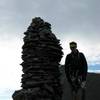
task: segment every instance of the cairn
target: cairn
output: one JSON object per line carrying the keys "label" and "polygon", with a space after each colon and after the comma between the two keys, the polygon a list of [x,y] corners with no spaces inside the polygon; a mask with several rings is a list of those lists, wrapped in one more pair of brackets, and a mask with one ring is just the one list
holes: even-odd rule
{"label": "cairn", "polygon": [[21,88],[22,86],[22,89],[14,92],[13,96],[12,94],[13,100],[61,100],[62,94],[62,90],[60,82],[60,78],[59,63],[63,55],[62,48],[60,45],[60,40],[58,40],[51,30],[51,25],[47,22],[46,22],[39,17],[34,17],[36,18],[32,19],[32,22],[28,28],[26,32],[24,32],[25,36],[23,39],[24,40],[24,44],[22,47],[23,51],[22,52],[22,57],[23,61],[21,65],[22,65],[22,71],[23,71],[21,83],[22,83]]}

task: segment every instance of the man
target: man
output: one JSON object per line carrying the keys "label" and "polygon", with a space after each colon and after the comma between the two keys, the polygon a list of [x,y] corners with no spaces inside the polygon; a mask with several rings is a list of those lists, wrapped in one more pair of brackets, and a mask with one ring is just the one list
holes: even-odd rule
{"label": "man", "polygon": [[83,92],[82,96],[82,100],[86,99],[85,98],[85,89],[86,83],[87,69],[87,62],[85,57],[83,53],[79,52],[77,48],[77,43],[75,42],[70,42],[69,46],[70,44],[71,53],[66,56],[65,65],[65,71],[67,79],[70,84],[72,90],[73,96],[73,100],[77,100],[77,93],[80,88],[81,88]]}

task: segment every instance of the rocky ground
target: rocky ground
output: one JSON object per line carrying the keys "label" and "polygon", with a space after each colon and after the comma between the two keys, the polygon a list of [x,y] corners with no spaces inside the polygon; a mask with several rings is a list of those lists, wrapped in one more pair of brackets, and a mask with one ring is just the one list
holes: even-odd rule
{"label": "rocky ground", "polygon": [[[100,100],[100,74],[90,73],[88,73],[87,80],[86,96],[86,100]],[[64,70],[65,69],[61,68],[61,73],[62,73],[61,77],[61,81],[63,88],[63,95],[62,100],[71,100],[71,92],[69,86],[69,85],[65,76]]]}

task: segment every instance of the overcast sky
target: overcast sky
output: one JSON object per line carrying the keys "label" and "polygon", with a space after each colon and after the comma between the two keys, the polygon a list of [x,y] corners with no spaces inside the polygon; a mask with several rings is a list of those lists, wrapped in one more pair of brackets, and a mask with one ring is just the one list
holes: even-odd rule
{"label": "overcast sky", "polygon": [[[0,81],[0,89],[4,91],[3,93],[0,93],[0,98],[4,98],[1,94],[7,95],[5,93],[11,88],[10,93],[11,95],[11,91],[15,89],[19,89],[20,87],[21,73],[22,75],[21,66],[19,65],[22,61],[21,58],[21,54],[23,42],[22,38],[24,37],[23,33],[27,30],[27,28],[31,22],[32,18],[36,17],[40,17],[52,24],[52,31],[61,41],[64,53],[64,56],[61,61],[61,64],[64,64],[64,62],[66,54],[70,52],[69,47],[69,42],[75,40],[78,44],[78,49],[85,54],[86,57],[89,65],[93,65],[100,64],[100,39],[99,41],[100,33],[100,19],[99,21],[100,15],[100,0],[1,0],[0,3]],[[6,98],[2,100],[7,100]]]}

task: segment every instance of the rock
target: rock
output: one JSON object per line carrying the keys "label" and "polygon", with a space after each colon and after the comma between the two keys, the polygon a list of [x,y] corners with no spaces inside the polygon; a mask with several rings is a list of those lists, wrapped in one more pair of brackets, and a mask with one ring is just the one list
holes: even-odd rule
{"label": "rock", "polygon": [[26,32],[24,32],[25,36],[23,39],[24,40],[24,44],[22,47],[23,51],[22,52],[22,57],[23,61],[21,65],[22,65],[22,69],[23,73],[21,83],[23,84],[21,85],[22,89],[18,91],[16,91],[13,95],[13,100],[51,100],[61,100],[62,94],[62,89],[61,87],[59,77],[60,79],[59,63],[61,59],[63,54],[61,45],[60,44],[60,40],[56,38],[56,36],[52,33],[51,28],[51,24],[50,24],[39,17],[35,17],[37,18],[32,19],[32,22],[28,28]]}

